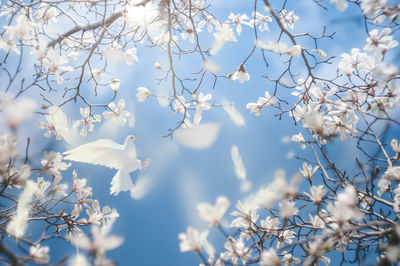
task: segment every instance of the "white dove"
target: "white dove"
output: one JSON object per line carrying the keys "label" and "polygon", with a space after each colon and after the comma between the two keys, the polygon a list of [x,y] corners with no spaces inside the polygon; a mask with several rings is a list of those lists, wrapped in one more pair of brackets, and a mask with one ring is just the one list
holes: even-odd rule
{"label": "white dove", "polygon": [[149,166],[151,161],[148,159],[143,163],[139,160],[137,158],[136,150],[134,142],[137,138],[131,135],[126,137],[123,146],[109,139],[102,139],[82,145],[70,150],[64,152],[63,154],[67,155],[64,159],[73,161],[82,162],[98,165],[101,165],[118,170],[111,182],[110,194],[118,195],[120,191],[126,191],[131,190],[131,194],[134,190],[134,186],[131,179],[130,174],[138,169],[144,169]]}

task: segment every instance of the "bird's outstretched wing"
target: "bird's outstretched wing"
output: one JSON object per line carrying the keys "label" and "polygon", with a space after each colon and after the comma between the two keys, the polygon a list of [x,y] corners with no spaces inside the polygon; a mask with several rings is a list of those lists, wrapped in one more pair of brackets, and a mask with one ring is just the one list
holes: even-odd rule
{"label": "bird's outstretched wing", "polygon": [[99,139],[99,140],[82,145],[75,148],[67,151],[62,154],[67,155],[64,159],[68,160],[87,163],[98,165],[102,165],[110,168],[119,169],[121,168],[121,163],[124,162],[124,158],[123,146],[111,140],[107,139]]}

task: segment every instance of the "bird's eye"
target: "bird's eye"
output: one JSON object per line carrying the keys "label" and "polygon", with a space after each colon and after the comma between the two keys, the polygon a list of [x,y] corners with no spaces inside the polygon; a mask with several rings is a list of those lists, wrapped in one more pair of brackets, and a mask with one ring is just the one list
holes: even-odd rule
{"label": "bird's eye", "polygon": [[129,138],[132,140],[135,138],[132,136]]}

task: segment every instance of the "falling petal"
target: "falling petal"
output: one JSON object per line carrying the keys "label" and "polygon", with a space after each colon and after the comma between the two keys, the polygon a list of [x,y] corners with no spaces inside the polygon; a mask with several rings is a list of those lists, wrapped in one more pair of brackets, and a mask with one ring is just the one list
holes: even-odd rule
{"label": "falling petal", "polygon": [[236,145],[232,145],[231,150],[231,157],[234,165],[234,169],[236,176],[240,179],[244,180],[246,177],[246,170],[244,165],[240,154],[238,149]]}
{"label": "falling petal", "polygon": [[205,123],[196,127],[183,129],[183,128],[176,130],[175,136],[179,143],[187,147],[195,149],[203,149],[208,147],[212,145],[215,141],[218,135],[219,131],[220,125],[216,123]]}
{"label": "falling petal", "polygon": [[245,121],[243,117],[237,110],[234,106],[233,103],[229,103],[228,101],[224,99],[222,102],[223,107],[225,111],[229,116],[234,124],[238,126],[243,126],[245,125]]}

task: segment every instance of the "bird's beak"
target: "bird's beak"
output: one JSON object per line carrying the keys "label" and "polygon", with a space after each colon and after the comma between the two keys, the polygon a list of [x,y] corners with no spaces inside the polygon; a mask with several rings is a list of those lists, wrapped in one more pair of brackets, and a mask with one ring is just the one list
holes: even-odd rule
{"label": "bird's beak", "polygon": [[135,141],[139,139],[140,138],[134,137],[133,136],[133,140],[135,140]]}

